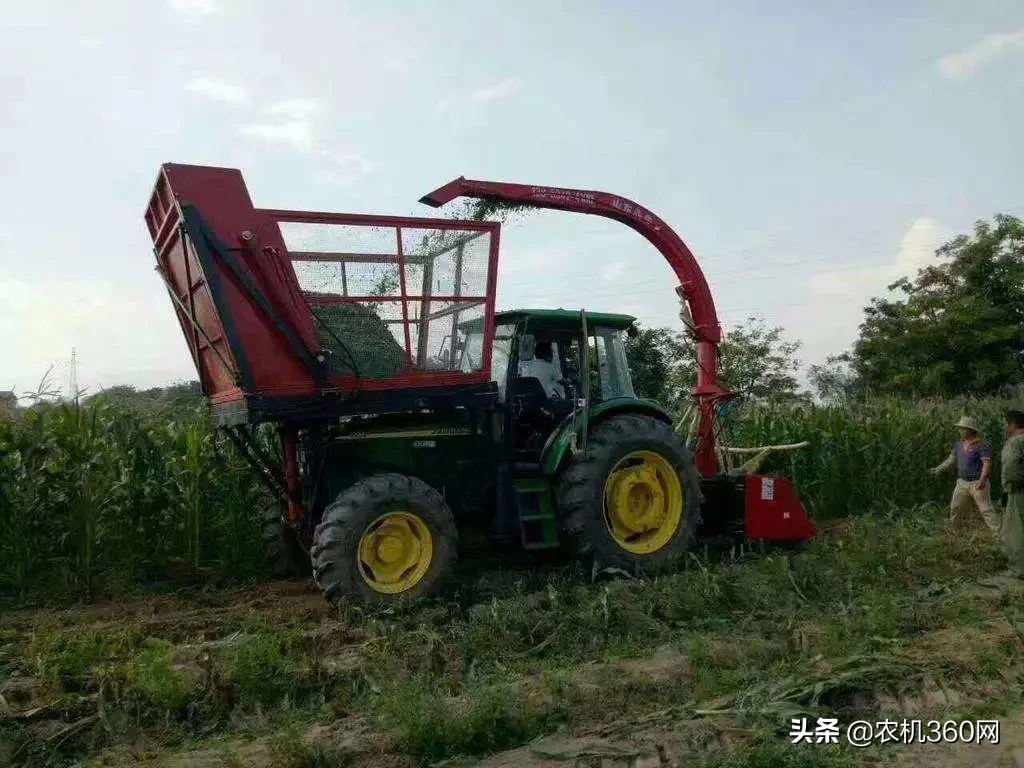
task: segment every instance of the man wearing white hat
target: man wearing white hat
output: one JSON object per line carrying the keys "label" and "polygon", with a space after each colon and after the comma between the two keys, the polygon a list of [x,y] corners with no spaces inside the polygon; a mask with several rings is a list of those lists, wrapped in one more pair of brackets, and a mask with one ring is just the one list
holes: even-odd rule
{"label": "man wearing white hat", "polygon": [[961,439],[956,442],[951,453],[943,463],[929,470],[936,475],[956,465],[958,477],[950,503],[951,521],[954,525],[965,516],[971,516],[976,509],[994,536],[999,537],[1001,521],[991,502],[989,478],[991,467],[991,449],[981,438],[979,425],[972,417],[964,416],[955,425],[960,431]]}

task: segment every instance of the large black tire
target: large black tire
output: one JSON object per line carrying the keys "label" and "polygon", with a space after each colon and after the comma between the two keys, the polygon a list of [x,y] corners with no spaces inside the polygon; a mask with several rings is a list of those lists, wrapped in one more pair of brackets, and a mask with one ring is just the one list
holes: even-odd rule
{"label": "large black tire", "polygon": [[[372,475],[356,482],[344,491],[325,509],[322,519],[315,532],[311,555],[315,581],[329,601],[336,603],[347,597],[368,604],[387,604],[397,600],[427,596],[439,592],[452,570],[457,556],[457,532],[453,515],[440,493],[419,479],[395,473]],[[383,592],[371,586],[369,573],[361,562],[359,549],[362,538],[384,515],[403,513],[415,516],[429,530],[432,552],[427,569],[415,584],[398,593]]]}
{"label": "large black tire", "polygon": [[265,510],[261,532],[264,555],[264,568],[269,577],[276,579],[283,579],[301,577],[308,577],[311,570],[307,549],[303,547],[297,530],[286,525],[279,508],[273,507]]}
{"label": "large black tire", "polygon": [[[684,555],[699,523],[700,515],[700,488],[691,453],[677,438],[668,424],[650,416],[632,413],[614,416],[597,424],[589,434],[585,453],[572,457],[556,482],[561,531],[571,553],[594,571],[611,567],[636,575],[653,575],[674,569]],[[637,451],[656,453],[670,464],[678,476],[682,493],[682,519],[668,540],[655,551],[640,554],[627,550],[616,539],[606,518],[605,489],[609,475],[624,458]]]}

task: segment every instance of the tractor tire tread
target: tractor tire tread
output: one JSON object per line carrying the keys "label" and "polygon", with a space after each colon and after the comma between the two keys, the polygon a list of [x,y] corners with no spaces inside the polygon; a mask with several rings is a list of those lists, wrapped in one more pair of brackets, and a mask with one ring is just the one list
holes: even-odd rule
{"label": "tractor tire tread", "polygon": [[[673,569],[687,550],[700,520],[700,490],[691,452],[675,435],[670,425],[659,419],[643,414],[621,414],[598,423],[588,435],[586,456],[572,458],[555,483],[560,515],[560,527],[570,552],[592,570],[613,567],[635,574],[655,575]],[[679,530],[661,550],[645,555],[636,555],[619,547],[609,533],[604,518],[603,502],[605,479],[617,461],[629,452],[642,449],[654,449],[671,462],[679,474],[684,498],[683,520]]]}
{"label": "tractor tire tread", "polygon": [[[440,493],[423,481],[414,477],[388,472],[363,477],[344,490],[326,508],[314,535],[314,542],[310,552],[314,580],[329,602],[336,603],[346,598],[353,598],[363,603],[384,604],[405,597],[418,597],[437,594],[453,568],[456,557],[458,537],[453,514]],[[374,591],[361,575],[357,560],[359,542],[366,526],[382,515],[399,510],[416,513],[429,528],[433,542],[433,557],[429,569],[420,582],[407,592],[397,596]]]}

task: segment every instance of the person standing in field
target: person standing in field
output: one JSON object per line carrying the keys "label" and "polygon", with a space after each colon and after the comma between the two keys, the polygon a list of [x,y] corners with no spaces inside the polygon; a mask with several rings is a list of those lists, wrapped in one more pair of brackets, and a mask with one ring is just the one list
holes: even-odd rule
{"label": "person standing in field", "polygon": [[979,513],[994,537],[999,538],[1001,522],[991,502],[989,478],[991,469],[991,448],[982,440],[978,423],[972,418],[965,416],[955,425],[960,431],[961,439],[956,442],[950,454],[944,462],[930,470],[935,475],[956,466],[958,477],[950,502],[950,521],[955,528],[966,516],[973,516],[975,509]]}
{"label": "person standing in field", "polygon": [[1010,409],[1005,416],[1004,434],[1006,438],[1001,454],[1001,486],[1004,499],[1002,529],[1002,541],[1012,569],[1020,576],[1024,576],[1024,412]]}

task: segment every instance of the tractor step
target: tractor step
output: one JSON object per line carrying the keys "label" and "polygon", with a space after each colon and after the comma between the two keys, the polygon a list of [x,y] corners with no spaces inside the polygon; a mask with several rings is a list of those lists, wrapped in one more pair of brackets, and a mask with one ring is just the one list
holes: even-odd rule
{"label": "tractor step", "polygon": [[556,547],[558,543],[558,531],[555,511],[556,509],[549,482],[544,477],[532,477],[513,480],[512,486],[520,528],[522,546],[526,549],[543,549]]}
{"label": "tractor step", "polygon": [[524,476],[537,477],[541,476],[541,464],[537,462],[525,461],[514,461],[512,467],[514,475],[519,476]]}

